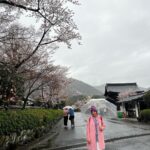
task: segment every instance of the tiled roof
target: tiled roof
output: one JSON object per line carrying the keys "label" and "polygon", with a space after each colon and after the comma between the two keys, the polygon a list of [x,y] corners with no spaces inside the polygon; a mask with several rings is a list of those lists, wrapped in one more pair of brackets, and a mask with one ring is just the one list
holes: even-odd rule
{"label": "tiled roof", "polygon": [[107,83],[105,87],[105,90],[107,90],[107,92],[111,92],[109,91],[114,92],[119,92],[132,91],[132,92],[137,91],[141,91],[138,87],[136,83]]}

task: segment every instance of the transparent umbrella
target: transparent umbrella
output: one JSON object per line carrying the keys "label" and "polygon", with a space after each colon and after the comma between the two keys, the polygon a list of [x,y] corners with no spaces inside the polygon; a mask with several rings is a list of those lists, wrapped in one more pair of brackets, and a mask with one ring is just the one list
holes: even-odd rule
{"label": "transparent umbrella", "polygon": [[89,100],[86,104],[82,106],[81,110],[82,112],[87,114],[91,113],[91,106],[95,106],[97,109],[99,114],[104,116],[112,118],[112,117],[116,117],[117,115],[117,110],[115,105],[104,99],[93,99]]}

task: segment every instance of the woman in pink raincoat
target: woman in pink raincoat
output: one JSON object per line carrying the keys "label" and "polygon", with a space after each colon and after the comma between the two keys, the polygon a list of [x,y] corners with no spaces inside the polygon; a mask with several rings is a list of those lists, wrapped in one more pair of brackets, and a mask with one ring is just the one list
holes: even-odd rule
{"label": "woman in pink raincoat", "polygon": [[105,127],[105,124],[104,124],[102,116],[99,116],[97,110],[95,106],[92,106],[91,109],[91,114],[92,114],[89,118],[87,122],[86,137],[87,135],[87,144],[88,150],[104,150],[105,148],[104,135],[103,131]]}

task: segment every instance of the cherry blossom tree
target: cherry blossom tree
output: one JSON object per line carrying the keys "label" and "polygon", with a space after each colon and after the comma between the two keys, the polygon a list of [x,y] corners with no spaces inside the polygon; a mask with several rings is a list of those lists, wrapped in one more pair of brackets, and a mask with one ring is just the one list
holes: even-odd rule
{"label": "cherry blossom tree", "polygon": [[[81,37],[78,31],[78,28],[73,20],[74,12],[69,9],[69,5],[79,5],[78,0],[1,0],[0,3],[0,68],[4,75],[0,77],[0,94],[7,99],[8,98],[13,88],[14,93],[20,92],[16,95],[21,95],[25,91],[24,87],[19,89],[20,85],[24,85],[29,81],[34,81],[37,86],[40,78],[41,83],[39,88],[43,86],[45,82],[49,83],[44,79],[49,78],[50,73],[51,79],[55,80],[55,85],[51,85],[55,91],[59,89],[58,87],[62,87],[60,83],[60,78],[58,78],[58,74],[52,75],[52,68],[60,70],[60,69],[52,64],[51,59],[49,59],[57,47],[58,48],[60,45],[60,43],[65,43],[70,49],[71,45],[71,41],[75,39],[80,43]],[[33,18],[39,26],[37,29],[34,23],[29,27],[18,24],[20,23],[15,24],[23,17],[21,16],[26,16],[27,22],[29,17]],[[34,92],[33,88],[36,85],[32,83],[28,89],[30,89],[27,95],[26,100],[30,94]],[[62,83],[66,82],[61,82]]]}

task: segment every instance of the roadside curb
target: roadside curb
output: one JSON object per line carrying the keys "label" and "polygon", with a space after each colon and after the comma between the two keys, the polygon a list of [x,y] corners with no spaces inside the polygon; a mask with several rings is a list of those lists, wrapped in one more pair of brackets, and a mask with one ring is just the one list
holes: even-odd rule
{"label": "roadside curb", "polygon": [[127,136],[119,137],[108,139],[105,140],[106,143],[117,141],[125,139],[128,139],[138,137],[146,136],[150,135],[150,133],[147,133],[143,134],[131,135]]}

